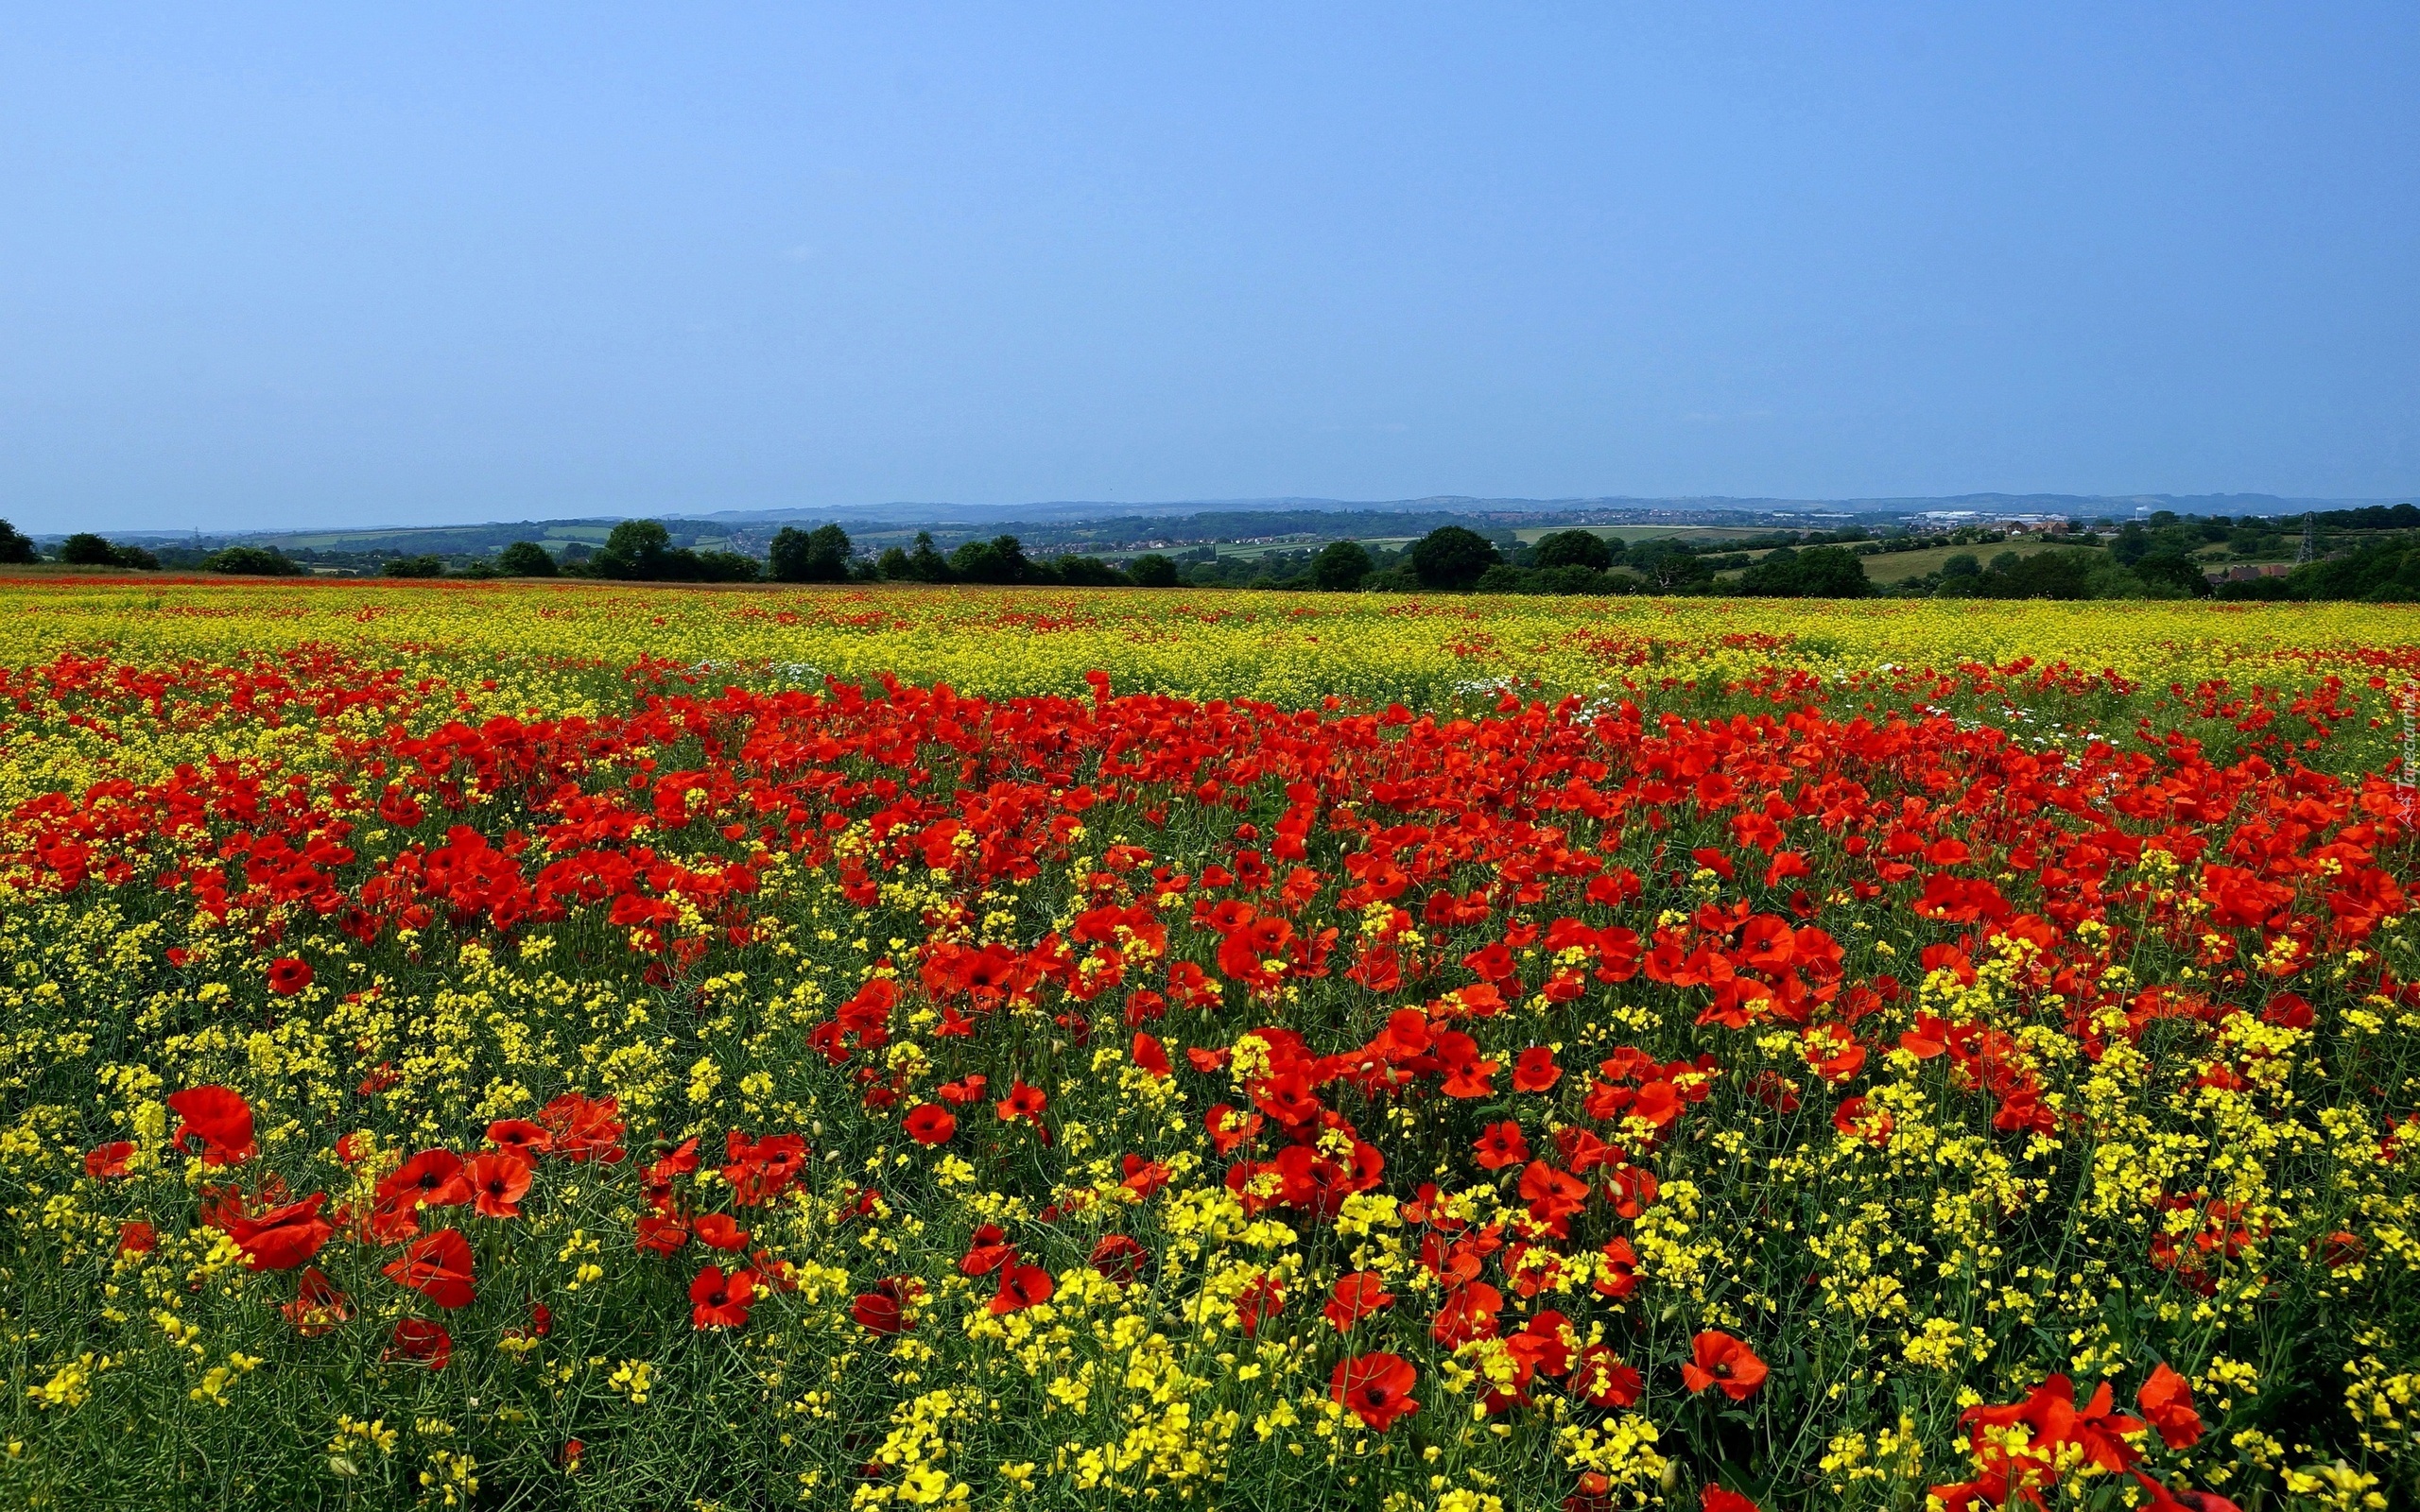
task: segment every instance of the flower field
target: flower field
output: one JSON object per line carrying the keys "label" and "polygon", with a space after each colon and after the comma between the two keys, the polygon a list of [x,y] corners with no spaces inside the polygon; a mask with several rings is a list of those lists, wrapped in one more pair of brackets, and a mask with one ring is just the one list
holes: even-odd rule
{"label": "flower field", "polygon": [[2420,934],[2411,918],[2415,618],[2387,607],[1465,599],[1099,592],[640,590],[587,584],[247,585],[56,578],[0,583],[0,1349],[8,1395],[0,1497],[19,1505],[700,1508],[1158,1506],[1466,1512],[1634,1508],[2386,1508],[2420,1498]]}

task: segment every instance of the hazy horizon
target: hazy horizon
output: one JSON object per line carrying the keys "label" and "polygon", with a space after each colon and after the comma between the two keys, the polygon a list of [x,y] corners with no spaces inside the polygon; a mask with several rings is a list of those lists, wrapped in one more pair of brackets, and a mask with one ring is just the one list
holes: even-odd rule
{"label": "hazy horizon", "polygon": [[990,9],[436,8],[402,14],[246,4],[199,13],[104,5],[17,16],[0,67],[0,512],[29,531],[379,525],[891,504],[1728,496],[1806,500],[2150,492],[2391,500],[2420,495],[2420,173],[2408,123],[2420,47],[2409,8],[1733,8],[1669,12],[1232,9],[1193,16],[1086,7]]}

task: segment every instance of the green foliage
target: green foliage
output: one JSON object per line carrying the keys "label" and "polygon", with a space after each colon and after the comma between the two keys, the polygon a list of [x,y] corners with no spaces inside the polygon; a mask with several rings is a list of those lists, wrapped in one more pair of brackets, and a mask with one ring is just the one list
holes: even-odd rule
{"label": "green foliage", "polygon": [[1460,525],[1445,525],[1430,532],[1411,546],[1409,556],[1411,567],[1421,585],[1430,589],[1460,590],[1471,588],[1488,568],[1498,563],[1500,558],[1494,543],[1477,533]]}
{"label": "green foliage", "polygon": [[1845,598],[1867,597],[1874,592],[1861,561],[1854,553],[1834,544],[1798,551],[1789,547],[1777,548],[1743,572],[1738,592],[1754,596]]}
{"label": "green foliage", "polygon": [[1533,546],[1531,556],[1533,565],[1545,569],[1577,566],[1601,572],[1613,565],[1616,554],[1603,539],[1587,530],[1566,530],[1543,536]]}
{"label": "green foliage", "polygon": [[205,558],[203,564],[207,570],[219,574],[283,576],[302,576],[305,569],[276,549],[247,545],[233,545],[216,552]]}
{"label": "green foliage", "polygon": [[510,543],[498,554],[495,565],[504,575],[515,576],[555,576],[558,572],[558,564],[539,542],[523,541]]}
{"label": "green foliage", "polygon": [[143,548],[117,544],[96,534],[80,531],[66,538],[60,548],[58,560],[70,565],[128,568],[150,570],[159,567],[157,557]]}
{"label": "green foliage", "polygon": [[807,532],[793,526],[784,526],[771,540],[769,555],[771,577],[784,582],[836,582],[848,580],[853,547],[846,531],[837,524],[826,524]]}
{"label": "green foliage", "polygon": [[29,564],[39,559],[33,542],[6,520],[0,520],[0,564],[15,565]]}
{"label": "green foliage", "polygon": [[762,565],[754,558],[742,554],[722,550],[709,550],[694,554],[696,571],[693,580],[721,582],[751,582],[758,580],[762,575]]}
{"label": "green foliage", "polygon": [[382,576],[392,578],[435,578],[444,575],[444,561],[435,555],[419,555],[388,560],[382,570]]}
{"label": "green foliage", "polygon": [[1323,591],[1351,592],[1358,590],[1373,570],[1374,564],[1369,552],[1357,541],[1343,540],[1328,543],[1314,558],[1312,576],[1318,587]]}
{"label": "green foliage", "polygon": [[1027,581],[1031,575],[1030,565],[1016,536],[1003,535],[989,541],[970,541],[959,545],[950,556],[949,566],[955,579],[991,585],[1011,585]]}
{"label": "green foliage", "polygon": [[1174,588],[1180,585],[1180,576],[1176,563],[1167,556],[1156,553],[1148,553],[1132,559],[1127,568],[1129,578],[1138,587],[1158,589]]}

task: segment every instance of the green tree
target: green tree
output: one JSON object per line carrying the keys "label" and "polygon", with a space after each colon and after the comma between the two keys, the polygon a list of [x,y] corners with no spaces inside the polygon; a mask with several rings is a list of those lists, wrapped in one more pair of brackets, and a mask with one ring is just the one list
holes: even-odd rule
{"label": "green tree", "polygon": [[434,578],[443,576],[444,563],[439,556],[424,554],[391,559],[386,562],[382,569],[382,576],[391,578]]}
{"label": "green tree", "polygon": [[904,554],[904,570],[897,576],[908,580],[931,583],[944,583],[953,579],[949,560],[939,551],[929,532],[920,531],[916,536],[911,552]]}
{"label": "green tree", "polygon": [[1739,589],[1742,593],[1759,596],[1848,598],[1868,596],[1873,591],[1861,559],[1852,552],[1834,544],[1799,551],[1785,546],[1774,550],[1742,573]]}
{"label": "green tree", "polygon": [[854,547],[844,529],[837,524],[828,524],[808,531],[786,525],[774,536],[768,553],[773,578],[788,582],[826,582],[846,581]]}
{"label": "green tree", "polygon": [[1667,539],[1644,543],[1629,551],[1626,563],[1643,576],[1652,591],[1662,593],[1684,592],[1702,589],[1713,581],[1714,573],[1707,561],[1678,541]]}
{"label": "green tree", "polygon": [[1602,572],[1611,566],[1614,555],[1603,540],[1592,532],[1584,530],[1566,530],[1545,535],[1532,547],[1533,565],[1545,569],[1576,566]]}
{"label": "green tree", "polygon": [[8,521],[0,519],[0,564],[27,564],[38,560],[38,555],[31,540],[21,533]]}
{"label": "green tree", "polygon": [[524,541],[510,543],[498,554],[495,563],[500,572],[508,576],[550,577],[558,575],[558,565],[554,558],[538,542]]}
{"label": "green tree", "polygon": [[1137,587],[1156,589],[1173,588],[1180,585],[1181,577],[1177,564],[1167,556],[1156,553],[1148,553],[1132,558],[1128,564],[1127,575]]}
{"label": "green tree", "polygon": [[2180,591],[2187,596],[2204,597],[2211,595],[2212,586],[2201,566],[2184,553],[2172,551],[2156,551],[2144,556],[2133,563],[2132,570],[2137,578],[2156,590],[2163,587]]}
{"label": "green tree", "polygon": [[1430,532],[1411,546],[1409,556],[1413,571],[1424,587],[1438,590],[1464,590],[1470,588],[1489,567],[1497,564],[1500,558],[1495,544],[1478,534],[1460,525],[1445,525]]}
{"label": "green tree", "polygon": [[301,576],[304,569],[278,550],[251,545],[232,545],[209,556],[203,563],[206,569],[219,574],[285,576]]}
{"label": "green tree", "polygon": [[1334,592],[1351,592],[1358,590],[1373,569],[1373,561],[1367,550],[1357,541],[1343,540],[1328,543],[1318,554],[1313,562],[1312,575],[1319,589]]}
{"label": "green tree", "polygon": [[85,531],[69,535],[59,547],[58,559],[63,563],[83,566],[113,566],[119,564],[117,550],[110,541],[96,534]]}
{"label": "green tree", "polygon": [[651,520],[626,520],[615,524],[592,565],[597,576],[622,579],[644,580],[668,577],[674,565],[667,560],[671,551],[669,532],[661,523]]}
{"label": "green tree", "polygon": [[989,541],[970,541],[961,544],[950,555],[949,565],[954,576],[965,581],[989,584],[1009,585],[1025,581],[1029,575],[1029,566],[1017,537],[1004,535]]}

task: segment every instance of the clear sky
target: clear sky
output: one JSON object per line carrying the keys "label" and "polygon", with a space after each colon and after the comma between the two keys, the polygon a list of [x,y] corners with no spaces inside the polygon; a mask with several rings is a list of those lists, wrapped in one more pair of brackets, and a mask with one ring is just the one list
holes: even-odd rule
{"label": "clear sky", "polygon": [[1645,494],[1897,495],[1986,490],[2410,496],[2420,477],[2420,6],[2058,4],[1214,6],[19,5],[0,30],[0,511],[28,529],[402,523],[888,502]]}

